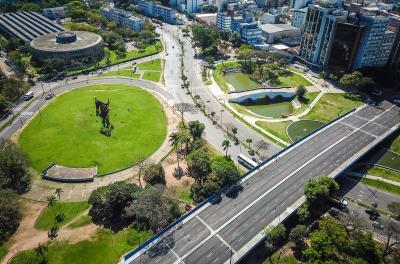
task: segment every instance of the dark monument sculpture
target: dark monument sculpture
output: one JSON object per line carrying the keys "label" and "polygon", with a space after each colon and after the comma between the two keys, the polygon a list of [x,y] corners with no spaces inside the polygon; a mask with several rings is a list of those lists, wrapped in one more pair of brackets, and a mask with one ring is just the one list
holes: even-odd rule
{"label": "dark monument sculpture", "polygon": [[102,127],[99,132],[109,137],[110,135],[111,137],[111,132],[113,128],[112,124],[111,124],[109,119],[110,107],[110,100],[108,99],[107,103],[102,102],[96,98],[93,99],[95,99],[96,115],[96,116],[100,116],[102,120]]}

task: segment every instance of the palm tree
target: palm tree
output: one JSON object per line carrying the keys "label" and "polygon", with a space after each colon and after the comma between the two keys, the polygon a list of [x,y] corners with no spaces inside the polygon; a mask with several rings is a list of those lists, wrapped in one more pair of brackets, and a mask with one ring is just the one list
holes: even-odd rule
{"label": "palm tree", "polygon": [[201,138],[202,135],[205,128],[205,125],[197,120],[195,121],[193,121],[189,122],[189,129],[190,133],[194,140]]}
{"label": "palm tree", "polygon": [[175,150],[177,155],[177,159],[178,167],[179,169],[179,162],[178,147],[181,141],[181,138],[179,134],[180,133],[174,132],[170,134],[169,138],[169,142],[171,143]]}
{"label": "palm tree", "polygon": [[222,145],[223,149],[225,152],[225,156],[228,157],[228,150],[231,145],[230,146],[230,141],[228,139],[224,139],[226,140],[223,140]]}
{"label": "palm tree", "polygon": [[248,138],[247,140],[246,138],[246,142],[248,143],[248,148],[251,149],[251,147],[252,139]]}
{"label": "palm tree", "polygon": [[64,191],[60,188],[56,188],[55,192],[56,192],[58,199],[58,205],[60,213],[59,214],[57,218],[59,221],[60,222],[64,219],[64,215],[62,211],[61,204],[61,193]]}
{"label": "palm tree", "polygon": [[54,206],[56,204],[57,200],[55,196],[53,195],[49,196],[47,198],[48,207],[51,207],[53,211],[55,218],[57,218],[56,212]]}
{"label": "palm tree", "polygon": [[39,258],[40,255],[42,259],[41,263],[47,263],[47,259],[48,245],[45,243],[39,243],[39,244],[34,250],[36,254]]}

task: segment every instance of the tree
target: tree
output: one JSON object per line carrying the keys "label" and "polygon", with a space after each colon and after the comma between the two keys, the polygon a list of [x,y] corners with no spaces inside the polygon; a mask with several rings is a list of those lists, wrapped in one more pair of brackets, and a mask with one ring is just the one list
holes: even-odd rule
{"label": "tree", "polygon": [[179,104],[175,104],[174,107],[181,115],[181,121],[183,124],[184,120],[184,113],[189,112],[194,113],[196,110],[195,106],[191,104],[187,103],[177,103]]}
{"label": "tree", "polygon": [[188,174],[195,179],[196,183],[199,184],[203,183],[207,178],[208,175],[211,171],[211,162],[209,156],[209,154],[202,149],[197,149],[193,151],[186,157],[186,159],[188,166]]}
{"label": "tree", "polygon": [[173,146],[176,152],[177,156],[178,169],[180,167],[179,164],[179,158],[178,147],[181,142],[181,137],[180,139],[179,133],[175,132],[171,133],[169,137],[169,141]]}
{"label": "tree", "polygon": [[[264,150],[262,151],[267,152],[269,150],[270,146],[271,145],[267,142],[263,140],[260,140],[256,142],[257,152],[260,150]],[[264,154],[263,156],[265,156]]]}
{"label": "tree", "polygon": [[205,59],[206,63],[207,61],[208,68],[213,69],[215,64],[215,61],[213,57],[211,56],[207,56]]}
{"label": "tree", "polygon": [[9,189],[0,189],[0,220],[1,218],[0,225],[0,244],[3,244],[17,229],[22,216],[19,202],[15,192]]}
{"label": "tree", "polygon": [[202,135],[205,129],[205,125],[197,120],[195,121],[190,121],[188,124],[189,130],[192,137],[194,141],[201,138]]}
{"label": "tree", "polygon": [[345,74],[340,78],[339,82],[343,87],[348,88],[357,87],[358,84],[363,75],[362,73],[358,71],[354,71],[354,72],[346,74]]}
{"label": "tree", "polygon": [[47,207],[51,207],[53,211],[54,215],[55,219],[57,215],[54,207],[57,201],[56,197],[53,195],[49,195],[51,196],[47,196]]}
{"label": "tree", "polygon": [[13,144],[7,144],[0,152],[0,185],[4,188],[11,188],[17,191],[17,193],[22,193],[29,189],[30,184],[31,180],[26,157],[22,152],[17,145]]}
{"label": "tree", "polygon": [[212,160],[211,165],[211,169],[212,173],[210,176],[210,180],[214,181],[215,182],[221,187],[225,186],[232,183],[238,179],[240,175],[240,174],[237,168],[232,160],[223,156],[217,156]]}
{"label": "tree", "polygon": [[391,202],[391,203],[387,205],[388,210],[393,213],[397,217],[395,218],[400,219],[400,203],[398,202]]}
{"label": "tree", "polygon": [[90,214],[95,222],[105,223],[106,225],[115,224],[121,221],[124,213],[125,208],[134,201],[135,201],[138,193],[141,189],[137,185],[124,182],[118,182],[105,186],[99,187],[92,192],[90,196],[88,201],[91,206],[90,210]]}
{"label": "tree", "polygon": [[125,210],[124,217],[128,219],[134,219],[144,224],[151,230],[154,232],[157,232],[180,216],[179,206],[173,201],[163,197],[161,189],[153,187],[143,189],[137,196],[137,201],[132,202],[127,206]]}
{"label": "tree", "polygon": [[326,176],[322,176],[322,177],[315,178],[313,179],[309,179],[306,183],[304,189],[304,193],[308,202],[312,204],[319,204],[324,203],[331,197],[336,194],[339,189],[339,185],[335,182],[335,180],[331,178]]}
{"label": "tree", "polygon": [[144,171],[144,181],[151,185],[160,184],[165,184],[165,173],[163,167],[159,164],[151,164],[153,165],[149,165]]}
{"label": "tree", "polygon": [[[149,161],[147,161],[145,157],[140,156],[138,164],[137,163],[138,169],[138,173],[137,175],[140,188],[143,188],[141,181],[141,179],[145,170],[149,165]],[[178,164],[179,166],[179,163]]]}
{"label": "tree", "polygon": [[241,41],[239,36],[237,32],[234,32],[231,34],[230,41],[234,47],[239,47],[241,45]]}
{"label": "tree", "polygon": [[222,144],[223,150],[225,151],[225,155],[228,159],[228,150],[231,145],[230,146],[230,141],[228,139],[224,139],[226,140],[223,140]]}
{"label": "tree", "polygon": [[318,229],[312,232],[310,236],[310,245],[304,252],[304,253],[308,260],[312,263],[319,263],[325,261],[332,260],[336,260],[339,253],[345,251],[349,244],[349,239],[345,229],[341,223],[335,219],[331,217],[325,217],[318,221]]}
{"label": "tree", "polygon": [[272,253],[286,238],[286,229],[284,225],[283,224],[279,224],[276,226],[272,227],[268,227],[264,230],[265,240],[265,246],[267,250],[270,255],[269,259],[272,264]]}
{"label": "tree", "polygon": [[296,94],[299,99],[304,99],[304,97],[307,91],[304,87],[305,86],[298,86],[296,90]]}
{"label": "tree", "polygon": [[3,94],[0,94],[0,114],[2,113],[10,107],[11,103]]}
{"label": "tree", "polygon": [[39,243],[39,244],[34,250],[37,256],[37,257],[41,257],[41,263],[47,263],[47,259],[48,245],[45,243]]}
{"label": "tree", "polygon": [[206,180],[203,184],[194,184],[191,186],[190,193],[190,197],[194,200],[192,201],[198,202],[198,203],[203,201],[210,196],[216,191],[220,188],[217,183],[214,182],[210,180]]}
{"label": "tree", "polygon": [[247,140],[246,138],[246,142],[248,143],[248,148],[251,149],[251,147],[252,139],[248,138]]}
{"label": "tree", "polygon": [[293,242],[295,246],[295,248],[300,249],[300,250],[304,248],[305,244],[304,240],[305,240],[306,235],[307,231],[306,226],[302,225],[298,225],[292,229],[289,235],[289,240]]}

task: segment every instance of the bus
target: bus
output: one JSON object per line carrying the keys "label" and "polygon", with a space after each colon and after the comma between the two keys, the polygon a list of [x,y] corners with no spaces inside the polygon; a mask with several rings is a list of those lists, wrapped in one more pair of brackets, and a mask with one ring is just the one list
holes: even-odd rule
{"label": "bus", "polygon": [[241,153],[237,156],[238,160],[239,164],[240,164],[246,168],[250,170],[257,166],[258,165],[257,163],[246,156],[243,154]]}

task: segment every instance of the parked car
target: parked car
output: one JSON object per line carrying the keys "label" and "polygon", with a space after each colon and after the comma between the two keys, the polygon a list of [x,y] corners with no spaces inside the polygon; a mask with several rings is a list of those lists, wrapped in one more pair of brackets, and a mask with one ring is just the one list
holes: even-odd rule
{"label": "parked car", "polygon": [[49,93],[45,96],[45,100],[49,100],[54,97],[54,93],[51,92]]}

